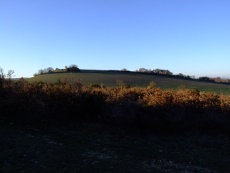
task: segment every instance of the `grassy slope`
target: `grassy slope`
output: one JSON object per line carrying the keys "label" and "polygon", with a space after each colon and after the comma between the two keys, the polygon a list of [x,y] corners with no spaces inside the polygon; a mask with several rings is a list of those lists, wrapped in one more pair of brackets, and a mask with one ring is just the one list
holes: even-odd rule
{"label": "grassy slope", "polygon": [[82,83],[83,85],[98,84],[102,84],[106,86],[117,86],[118,80],[122,81],[126,84],[128,84],[132,86],[137,86],[144,87],[148,86],[151,81],[154,81],[157,85],[157,87],[159,87],[163,89],[176,89],[180,87],[184,87],[188,88],[197,89],[201,91],[208,91],[225,94],[230,94],[230,85],[222,84],[218,84],[191,80],[177,79],[168,77],[153,75],[134,73],[109,72],[82,72],[80,73],[66,73],[52,74],[42,75],[27,79],[30,82],[38,81],[49,82],[57,82],[60,78],[60,80],[64,80],[66,78],[73,81],[77,81]]}

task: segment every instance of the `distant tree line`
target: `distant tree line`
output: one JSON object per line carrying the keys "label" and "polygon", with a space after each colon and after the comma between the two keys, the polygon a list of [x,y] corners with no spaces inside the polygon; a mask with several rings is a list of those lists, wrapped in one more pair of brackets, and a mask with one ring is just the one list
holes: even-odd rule
{"label": "distant tree line", "polygon": [[73,64],[74,65],[66,66],[65,65],[65,69],[61,69],[57,68],[54,70],[54,68],[50,67],[38,70],[38,72],[34,74],[34,76],[46,74],[58,73],[67,72],[79,72],[80,70],[77,65]]}
{"label": "distant tree line", "polygon": [[[181,73],[177,74],[173,74],[171,71],[162,69],[152,69],[140,68],[135,72],[148,73],[163,75],[172,76],[177,78],[186,79],[195,79],[195,76],[193,76],[185,75]],[[222,83],[230,83],[230,79],[224,79],[219,77],[213,78],[208,77],[204,76],[203,77],[199,77],[198,80],[201,81],[209,82]],[[126,70],[121,70],[124,71]]]}
{"label": "distant tree line", "polygon": [[135,71],[138,72],[151,73],[158,74],[169,75],[173,75],[173,73],[171,71],[162,69],[155,69],[151,70],[153,69],[140,68],[137,70]]}
{"label": "distant tree line", "polygon": [[199,77],[199,80],[202,81],[214,82],[219,83],[230,83],[230,79],[224,79],[220,77],[212,78],[208,77],[204,76],[206,77]]}
{"label": "distant tree line", "polygon": [[149,73],[164,75],[173,76],[181,78],[192,79],[194,78],[194,76],[190,76],[182,74],[183,73],[176,74],[174,75],[171,71],[162,69],[158,69],[157,67],[157,69],[153,69],[139,68],[140,69],[136,70],[136,72]]}
{"label": "distant tree line", "polygon": [[175,75],[173,75],[180,78],[189,79],[195,79],[195,76],[183,75],[185,74],[180,73]]}

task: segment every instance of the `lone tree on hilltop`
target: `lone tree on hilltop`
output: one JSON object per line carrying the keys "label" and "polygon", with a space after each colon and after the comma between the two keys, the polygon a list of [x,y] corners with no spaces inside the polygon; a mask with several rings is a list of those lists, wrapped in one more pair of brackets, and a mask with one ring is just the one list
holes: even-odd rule
{"label": "lone tree on hilltop", "polygon": [[71,65],[70,66],[66,68],[67,72],[79,72],[80,70],[77,65],[73,65],[75,64]]}
{"label": "lone tree on hilltop", "polygon": [[49,67],[46,69],[47,73],[50,73],[54,71],[55,70],[51,67]]}

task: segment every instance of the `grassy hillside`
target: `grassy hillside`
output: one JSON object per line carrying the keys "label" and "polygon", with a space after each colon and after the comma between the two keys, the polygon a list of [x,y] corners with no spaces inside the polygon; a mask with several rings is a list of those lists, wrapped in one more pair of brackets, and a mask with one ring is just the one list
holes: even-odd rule
{"label": "grassy hillside", "polygon": [[32,78],[26,79],[30,82],[40,81],[47,82],[56,82],[59,80],[63,81],[65,78],[71,81],[77,81],[87,86],[91,84],[97,84],[107,86],[107,87],[116,86],[120,83],[122,83],[133,86],[137,86],[144,87],[148,86],[151,81],[155,82],[157,86],[163,89],[175,89],[183,87],[193,89],[197,89],[201,91],[209,91],[224,94],[230,94],[230,85],[224,84],[218,84],[193,80],[177,79],[172,77],[168,77],[156,75],[143,74],[139,73],[116,72],[112,71],[113,72],[107,71],[85,71],[87,70],[77,73],[64,73],[48,74],[36,76]]}

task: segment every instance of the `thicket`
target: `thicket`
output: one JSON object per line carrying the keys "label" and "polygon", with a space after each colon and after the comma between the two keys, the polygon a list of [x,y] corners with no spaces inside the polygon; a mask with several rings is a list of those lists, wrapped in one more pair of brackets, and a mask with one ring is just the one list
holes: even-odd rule
{"label": "thicket", "polygon": [[155,87],[152,83],[147,88],[127,87],[122,86],[111,88],[101,87],[98,85],[84,86],[77,82],[71,83],[67,80],[60,81],[56,83],[47,83],[41,82],[29,83],[23,79],[16,81],[0,79],[0,115],[1,121],[28,122],[39,123],[61,121],[81,121],[100,122],[121,127],[130,128],[135,128],[148,131],[209,131],[230,133],[230,96],[219,95],[212,93],[199,92],[198,90],[179,89],[177,90],[164,90]]}
{"label": "thicket", "polygon": [[[195,79],[195,76],[193,76],[185,75],[181,73],[177,74],[173,74],[171,71],[162,69],[152,69],[140,68],[135,72],[144,73],[152,74],[156,75],[167,76],[181,79],[196,80],[208,82],[215,83],[229,84],[230,83],[230,79],[218,77],[208,77],[206,76],[200,77],[197,79]],[[120,70],[123,71],[127,71],[125,68],[124,70]]]}
{"label": "thicket", "polygon": [[38,72],[33,75],[36,76],[46,74],[58,73],[73,72],[80,72],[80,70],[77,65],[73,65],[75,64],[68,66],[69,67],[65,66],[65,69],[61,69],[57,68],[55,70],[51,67],[46,68],[38,70]]}

